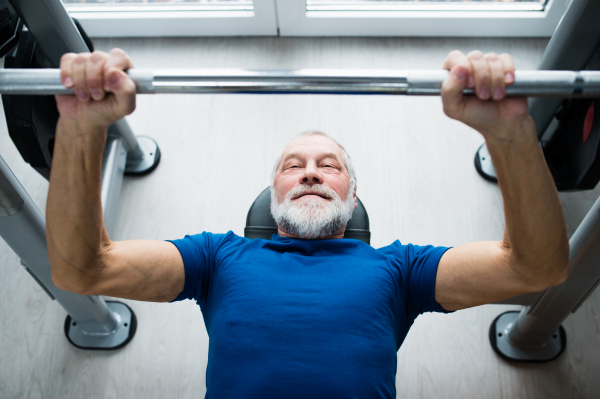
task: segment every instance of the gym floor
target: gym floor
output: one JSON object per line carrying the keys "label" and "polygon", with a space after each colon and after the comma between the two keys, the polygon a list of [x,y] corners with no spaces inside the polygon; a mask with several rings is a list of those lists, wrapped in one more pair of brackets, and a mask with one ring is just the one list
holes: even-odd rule
{"label": "gym floor", "polygon": [[[137,110],[128,119],[136,135],[149,135],[158,142],[162,152],[162,163],[150,176],[125,178],[113,240],[140,239],[173,239],[202,231],[243,233],[246,214],[253,200],[268,184],[275,153],[295,134],[308,128],[326,131],[346,146],[358,170],[358,193],[370,216],[373,247],[382,247],[397,239],[404,243],[454,246],[474,241],[502,239],[504,221],[501,195],[497,186],[480,178],[473,165],[474,154],[484,139],[475,131],[443,115],[440,98],[358,96],[160,95],[138,97]],[[78,350],[69,344],[62,331],[66,312],[48,297],[20,265],[17,256],[0,239],[0,398],[203,398],[209,341],[198,305],[191,301],[169,304],[126,301],[138,316],[138,332],[129,345],[118,351],[100,352]],[[567,348],[560,358],[548,364],[511,364],[496,356],[488,341],[488,327],[497,315],[520,306],[486,305],[449,314],[426,314],[418,318],[398,353],[397,390],[399,398],[596,398],[600,396],[600,292],[594,292],[583,306],[566,320]],[[130,54],[137,68],[360,68],[439,69],[447,53],[454,49],[512,53],[518,69],[535,69],[548,39],[275,38],[167,38],[159,39],[95,39],[98,51],[120,46]],[[23,161],[1,123],[0,128],[0,153],[43,212],[49,184]],[[600,193],[600,187],[592,191],[561,194],[570,237]]]}

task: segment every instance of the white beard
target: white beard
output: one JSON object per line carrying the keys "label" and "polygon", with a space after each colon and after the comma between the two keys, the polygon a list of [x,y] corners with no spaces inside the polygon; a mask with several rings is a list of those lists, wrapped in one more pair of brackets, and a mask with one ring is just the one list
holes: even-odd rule
{"label": "white beard", "polygon": [[[312,185],[304,184],[289,191],[283,203],[279,204],[274,188],[271,186],[271,212],[277,224],[286,232],[298,236],[303,239],[318,239],[331,236],[345,226],[351,218],[354,208],[354,187],[350,187],[346,201],[342,202],[340,198],[334,190],[321,185]],[[303,198],[292,201],[291,199],[307,191],[315,191],[332,199],[326,200],[319,198]]]}

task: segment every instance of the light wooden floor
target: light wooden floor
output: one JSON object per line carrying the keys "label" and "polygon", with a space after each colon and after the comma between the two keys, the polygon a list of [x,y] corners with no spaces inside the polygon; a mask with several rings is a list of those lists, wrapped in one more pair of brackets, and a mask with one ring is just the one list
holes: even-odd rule
{"label": "light wooden floor", "polygon": [[[474,153],[483,140],[476,132],[442,115],[440,98],[353,96],[165,95],[138,97],[138,109],[128,120],[136,133],[156,138],[164,155],[160,167],[147,177],[125,178],[114,239],[170,239],[203,231],[224,232],[230,229],[242,236],[247,209],[261,190],[267,186],[274,155],[293,134],[309,128],[322,129],[342,141],[354,159],[358,173],[358,192],[370,215],[373,247],[381,247],[398,238],[403,242],[452,246],[474,241],[500,239],[503,231],[502,201],[497,186],[480,179],[473,166]],[[44,293],[21,267],[15,254],[0,241],[0,398],[199,398],[204,396],[208,340],[199,308],[193,303],[160,304],[126,301],[136,312],[139,322],[138,333],[128,346],[115,352],[86,352],[72,347],[63,336],[64,310]],[[428,314],[418,318],[398,354],[397,390],[399,398],[600,398],[600,295],[597,291],[565,324],[568,340],[567,350],[556,362],[540,365],[518,365],[506,363],[493,352],[488,341],[488,326],[497,315],[516,306],[487,305],[446,315]],[[515,57],[517,68],[534,69],[547,42],[540,39],[340,39],[214,38],[210,39],[145,39],[95,40],[97,49],[107,50],[117,45],[130,53],[137,67],[342,68],[439,68],[446,54],[453,49],[509,52]],[[0,153],[42,210],[44,206],[48,183],[22,161],[2,124],[0,135]],[[561,194],[571,235],[600,192]]]}

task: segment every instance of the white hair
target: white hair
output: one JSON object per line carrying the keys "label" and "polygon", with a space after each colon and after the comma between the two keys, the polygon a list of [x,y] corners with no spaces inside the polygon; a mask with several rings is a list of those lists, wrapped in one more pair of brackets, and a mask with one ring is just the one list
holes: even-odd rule
{"label": "white hair", "polygon": [[[357,181],[354,168],[350,157],[342,145],[322,131],[310,130],[300,133],[295,139],[308,135],[318,135],[331,139],[341,148],[346,169],[350,177],[349,189],[347,194],[346,201],[342,202],[338,194],[333,190],[320,184],[313,185],[303,184],[289,191],[281,205],[278,200],[274,185],[275,177],[286,145],[282,150],[276,160],[273,170],[270,187],[271,193],[271,213],[277,224],[285,231],[305,239],[317,239],[331,236],[345,226],[351,218],[354,208],[354,193]],[[316,191],[331,200],[325,203],[317,199],[307,199],[301,204],[292,203],[292,198],[306,191]]]}

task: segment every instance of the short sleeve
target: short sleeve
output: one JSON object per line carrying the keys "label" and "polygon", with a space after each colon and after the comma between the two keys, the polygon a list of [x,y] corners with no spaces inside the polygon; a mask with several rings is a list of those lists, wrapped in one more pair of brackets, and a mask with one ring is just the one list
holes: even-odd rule
{"label": "short sleeve", "polygon": [[219,250],[226,241],[234,234],[230,230],[227,234],[214,234],[206,232],[195,235],[186,235],[183,239],[173,240],[167,240],[175,245],[179,251],[182,257],[184,266],[185,277],[184,290],[171,302],[180,301],[186,299],[194,299],[199,303],[205,301],[211,276],[214,272],[217,261]]}
{"label": "short sleeve", "polygon": [[403,245],[397,240],[388,246],[378,250],[392,259],[399,269],[400,274],[399,288],[409,310],[414,316],[426,312],[435,312],[452,313],[443,309],[435,300],[435,287],[437,272],[440,260],[442,256],[450,247],[420,246],[411,244]]}
{"label": "short sleeve", "polygon": [[453,313],[443,309],[435,300],[435,287],[437,272],[440,260],[442,256],[450,247],[420,246],[409,244],[404,246],[407,271],[407,280],[409,299],[412,304],[416,309],[418,314],[426,312],[434,312]]}

